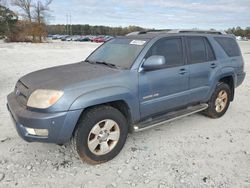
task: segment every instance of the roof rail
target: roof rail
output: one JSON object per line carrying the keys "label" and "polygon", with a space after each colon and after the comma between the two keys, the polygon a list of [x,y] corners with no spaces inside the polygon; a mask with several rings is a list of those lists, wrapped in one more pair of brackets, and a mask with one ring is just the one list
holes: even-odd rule
{"label": "roof rail", "polygon": [[164,32],[166,33],[170,31],[168,28],[168,30],[166,29],[164,30],[145,30],[132,32],[127,34],[126,36],[137,35],[145,34],[150,33],[159,32],[157,33]]}
{"label": "roof rail", "polygon": [[192,33],[209,34],[216,34],[223,35],[228,34],[224,31],[208,30],[203,30],[193,29],[187,30],[177,29],[169,30],[171,29],[167,29],[163,30],[150,30],[136,31],[128,34],[125,36],[138,35],[150,33],[174,33],[172,34],[177,33]]}
{"label": "roof rail", "polygon": [[194,33],[209,34],[217,34],[221,35],[228,34],[224,31],[210,30],[204,30],[192,29],[188,30],[178,29],[173,29],[175,30],[171,30],[167,33]]}

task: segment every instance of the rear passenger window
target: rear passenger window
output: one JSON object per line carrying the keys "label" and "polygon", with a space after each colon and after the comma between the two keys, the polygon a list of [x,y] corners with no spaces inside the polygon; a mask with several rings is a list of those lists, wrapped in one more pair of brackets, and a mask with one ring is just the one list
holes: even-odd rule
{"label": "rear passenger window", "polygon": [[167,67],[173,67],[183,65],[183,56],[182,39],[180,38],[163,38],[156,42],[150,49],[147,54],[145,58],[147,58],[151,56],[156,55],[164,56],[166,60],[167,64]]}
{"label": "rear passenger window", "polygon": [[206,62],[207,60],[206,48],[203,37],[187,37],[187,42],[189,54],[189,62],[190,64]]}
{"label": "rear passenger window", "polygon": [[223,49],[229,57],[241,56],[240,55],[240,51],[238,46],[235,40],[231,38],[223,37],[215,37],[215,39]]}
{"label": "rear passenger window", "polygon": [[213,49],[212,49],[211,45],[206,38],[205,41],[207,52],[207,61],[214,61],[216,59],[214,53]]}

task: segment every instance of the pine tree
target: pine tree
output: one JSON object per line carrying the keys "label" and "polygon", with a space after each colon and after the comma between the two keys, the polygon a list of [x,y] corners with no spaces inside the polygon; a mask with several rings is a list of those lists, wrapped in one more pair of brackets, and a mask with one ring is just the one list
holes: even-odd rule
{"label": "pine tree", "polygon": [[12,11],[6,7],[5,7],[2,5],[0,5],[0,36],[9,36],[12,32],[14,28],[16,23],[17,23],[18,19],[17,15]]}

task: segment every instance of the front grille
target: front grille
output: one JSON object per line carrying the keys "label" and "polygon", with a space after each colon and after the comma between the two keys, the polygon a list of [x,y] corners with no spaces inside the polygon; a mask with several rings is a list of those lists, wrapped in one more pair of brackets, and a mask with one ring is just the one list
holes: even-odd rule
{"label": "front grille", "polygon": [[29,94],[29,88],[26,86],[20,81],[18,81],[15,87],[15,90],[14,91],[17,98],[17,101],[22,105],[26,106],[27,104],[27,102]]}

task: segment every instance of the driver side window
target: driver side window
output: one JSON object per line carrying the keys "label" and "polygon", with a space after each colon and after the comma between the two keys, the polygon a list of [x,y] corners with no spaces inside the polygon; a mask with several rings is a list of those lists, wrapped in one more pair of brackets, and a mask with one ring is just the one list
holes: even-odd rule
{"label": "driver side window", "polygon": [[166,60],[166,66],[169,67],[174,67],[183,65],[183,54],[182,39],[180,38],[162,38],[164,39],[159,39],[149,50],[146,56],[145,55],[145,59],[149,58],[150,56],[157,55],[164,56]]}

